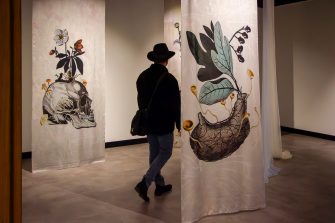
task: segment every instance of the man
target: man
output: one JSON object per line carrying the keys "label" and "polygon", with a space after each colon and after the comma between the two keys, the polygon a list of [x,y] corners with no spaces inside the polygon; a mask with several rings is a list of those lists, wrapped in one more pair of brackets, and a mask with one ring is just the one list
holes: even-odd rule
{"label": "man", "polygon": [[[168,63],[168,61],[175,53],[169,50],[165,43],[159,43],[154,46],[153,50],[147,54],[147,58],[155,63],[140,74],[136,83],[138,94],[138,103],[139,109],[146,109],[152,96],[153,97],[148,115],[148,134],[147,136],[149,144],[149,160],[150,166],[143,178],[136,186],[135,189],[138,192],[139,196],[147,202],[149,202],[149,198],[147,195],[148,188],[154,180],[156,185],[155,196],[160,196],[172,190],[172,185],[166,184],[162,175],[161,174],[161,169],[172,155],[173,141],[173,133],[175,124],[180,134],[180,93],[178,83],[175,77],[169,73],[166,67]],[[153,96],[154,89],[158,82],[158,86],[156,91]]]}

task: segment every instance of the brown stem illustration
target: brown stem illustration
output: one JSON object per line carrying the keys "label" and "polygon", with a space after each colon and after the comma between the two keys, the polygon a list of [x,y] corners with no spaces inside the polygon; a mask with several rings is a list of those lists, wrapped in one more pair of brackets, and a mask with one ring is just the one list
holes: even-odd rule
{"label": "brown stem illustration", "polygon": [[258,120],[257,118],[257,124],[250,127],[252,128],[250,129],[258,127],[260,123],[260,115],[257,109],[257,107],[254,107],[255,112],[256,112]]}

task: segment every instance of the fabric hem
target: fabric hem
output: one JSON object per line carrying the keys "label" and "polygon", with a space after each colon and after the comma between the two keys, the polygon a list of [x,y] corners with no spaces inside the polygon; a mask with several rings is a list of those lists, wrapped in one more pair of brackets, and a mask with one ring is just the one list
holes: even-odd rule
{"label": "fabric hem", "polygon": [[43,172],[51,170],[60,170],[64,169],[71,168],[79,167],[85,165],[98,163],[105,162],[105,158],[104,157],[100,159],[90,160],[86,160],[78,162],[70,163],[65,165],[57,166],[59,165],[45,167],[40,169],[39,168],[35,169],[32,170],[32,173],[36,173]]}
{"label": "fabric hem", "polygon": [[220,215],[230,214],[242,212],[249,211],[255,211],[260,209],[264,209],[266,207],[265,203],[264,205],[259,205],[255,207],[251,208],[244,208],[240,210],[227,210],[223,211],[217,210],[203,213],[200,217],[195,218],[191,220],[183,220],[182,218],[182,223],[193,223],[203,219],[203,218]]}

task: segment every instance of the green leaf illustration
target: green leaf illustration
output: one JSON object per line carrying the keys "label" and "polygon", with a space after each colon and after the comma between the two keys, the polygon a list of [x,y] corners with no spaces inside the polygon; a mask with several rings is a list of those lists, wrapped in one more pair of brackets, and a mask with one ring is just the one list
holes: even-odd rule
{"label": "green leaf illustration", "polygon": [[77,64],[76,64],[74,59],[72,59],[72,70],[71,71],[73,76],[76,74]]}
{"label": "green leaf illustration", "polygon": [[196,61],[199,65],[203,65],[205,67],[200,68],[197,75],[199,80],[201,81],[205,81],[217,78],[221,76],[223,73],[214,66],[211,56],[211,50],[215,50],[215,46],[212,40],[204,34],[200,33],[200,38],[204,48],[206,51],[203,50],[200,45],[196,37],[192,32],[188,31],[186,33],[189,46],[189,48]]}
{"label": "green leaf illustration", "polygon": [[231,48],[229,42],[229,41],[226,36],[223,36],[221,26],[219,22],[218,21],[215,25],[214,30],[214,39],[215,47],[217,52],[216,53],[213,49],[211,52],[211,57],[213,62],[217,69],[221,71],[223,73],[228,75],[233,76],[233,70],[232,55]]}
{"label": "green leaf illustration", "polygon": [[75,62],[76,60],[77,67],[80,73],[83,74],[83,64],[82,60],[78,57],[74,57]]}
{"label": "green leaf illustration", "polygon": [[67,72],[69,68],[70,60],[67,60],[64,66],[64,73],[68,73]]}
{"label": "green leaf illustration", "polygon": [[196,61],[199,65],[203,65],[205,66],[209,63],[213,63],[209,60],[211,59],[207,57],[206,53],[201,47],[196,37],[192,32],[188,31],[185,33],[187,34],[187,38],[190,50]]}
{"label": "green leaf illustration", "polygon": [[228,79],[224,78],[221,78],[215,81],[207,81],[201,88],[199,98],[199,102],[203,104],[210,105],[212,105],[222,100],[225,100],[230,94],[232,92],[235,90],[232,84]]}
{"label": "green leaf illustration", "polygon": [[204,29],[208,36],[209,37],[213,40],[214,40],[214,34],[211,29],[206,26],[203,26]]}
{"label": "green leaf illustration", "polygon": [[70,59],[71,58],[67,57],[62,59],[57,63],[56,69],[58,69],[64,66],[67,62],[68,61],[70,61]]}
{"label": "green leaf illustration", "polygon": [[67,54],[59,53],[58,53],[56,57],[58,58],[62,58],[67,57]]}

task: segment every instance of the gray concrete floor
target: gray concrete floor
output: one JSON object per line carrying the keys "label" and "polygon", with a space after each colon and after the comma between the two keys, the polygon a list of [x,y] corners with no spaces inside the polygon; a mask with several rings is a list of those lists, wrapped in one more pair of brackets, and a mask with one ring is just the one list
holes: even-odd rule
{"label": "gray concrete floor", "polygon": [[[98,223],[166,222],[176,223],[180,222],[180,149],[175,149],[173,156],[164,168],[163,173],[168,183],[173,183],[173,192],[163,197],[155,198],[153,194],[154,186],[150,189],[149,194],[151,198],[150,204],[145,204],[132,189],[140,179],[147,167],[147,144],[136,145],[110,149],[106,150],[106,162],[69,169],[44,172],[33,174],[23,169],[23,222],[28,223],[58,223],[62,222],[87,223],[91,222]],[[335,142],[309,137],[291,134],[283,135],[283,148],[291,151],[294,156],[292,160],[275,160],[275,166],[282,168],[280,175],[272,178],[266,187],[267,207],[261,210],[225,215],[221,215],[203,218],[198,222],[205,223],[216,223],[220,222],[235,223],[335,223]],[[23,166],[29,169],[29,160],[24,160]]]}

